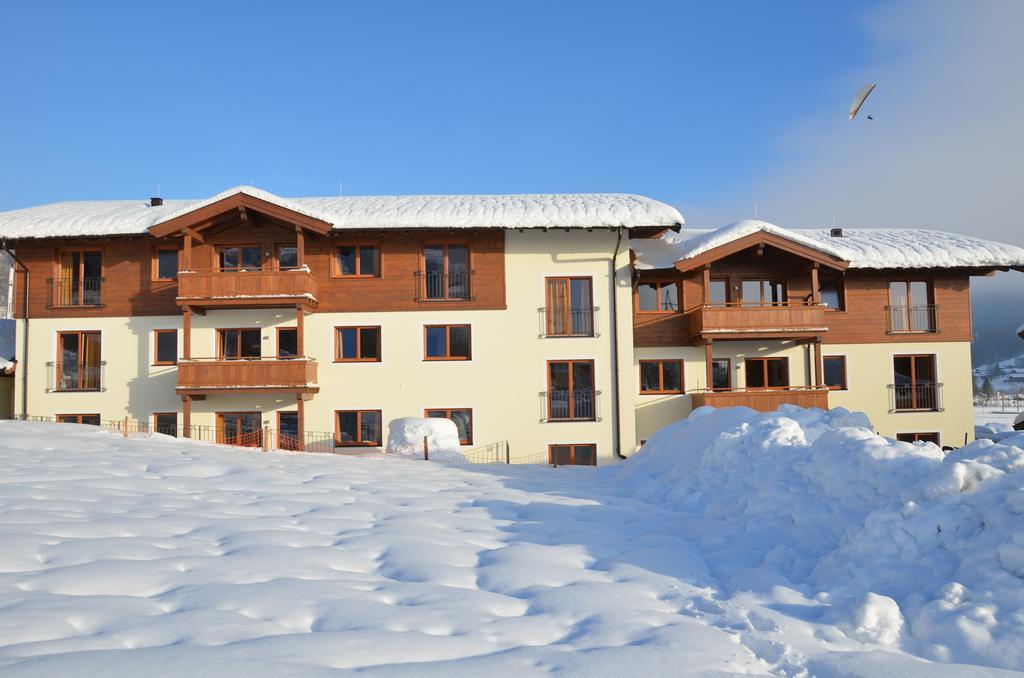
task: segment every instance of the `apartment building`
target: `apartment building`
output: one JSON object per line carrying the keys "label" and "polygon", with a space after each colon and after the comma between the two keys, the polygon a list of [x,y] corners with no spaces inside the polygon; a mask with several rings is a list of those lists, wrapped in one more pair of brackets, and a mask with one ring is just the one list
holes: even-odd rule
{"label": "apartment building", "polygon": [[282,446],[305,449],[309,440],[327,441],[333,451],[364,451],[385,446],[388,421],[405,416],[445,417],[455,421],[466,450],[507,440],[512,461],[543,457],[569,464],[608,463],[629,455],[657,429],[702,405],[777,408],[781,403],[865,410],[882,434],[958,445],[970,431],[970,277],[1024,266],[1024,250],[961,236],[921,231],[796,232],[761,222],[744,222],[713,231],[686,231],[676,209],[648,198],[620,194],[283,198],[252,187],[237,187],[204,200],[103,201],[60,203],[0,213],[0,239],[16,258],[14,304],[18,338],[14,401],[17,414],[86,423],[129,418],[181,436],[209,430],[222,443],[254,445],[272,428]]}

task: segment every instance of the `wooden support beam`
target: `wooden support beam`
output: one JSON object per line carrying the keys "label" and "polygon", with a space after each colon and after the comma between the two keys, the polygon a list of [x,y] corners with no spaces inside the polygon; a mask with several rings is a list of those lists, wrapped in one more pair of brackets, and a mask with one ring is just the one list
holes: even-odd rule
{"label": "wooden support beam", "polygon": [[192,237],[191,232],[187,229],[183,229],[182,232],[184,243],[182,270],[192,270]]}
{"label": "wooden support beam", "polygon": [[296,352],[298,356],[305,357],[304,344],[304,311],[302,305],[296,305]]}
{"label": "wooden support beam", "polygon": [[705,340],[705,352],[706,374],[706,388],[709,390],[713,388],[713,340]]}
{"label": "wooden support beam", "polygon": [[815,340],[813,344],[814,348],[815,380],[815,386],[819,388],[824,387],[823,362],[821,344],[821,340]]}
{"label": "wooden support beam", "polygon": [[191,359],[191,329],[192,311],[190,306],[185,306],[183,309],[183,358],[187,360]]}
{"label": "wooden support beam", "polygon": [[710,297],[710,266],[705,266],[703,269],[703,304],[708,306],[711,302]]}
{"label": "wooden support beam", "polygon": [[811,268],[811,299],[812,303],[816,304],[820,302],[819,266],[819,265],[816,261]]}
{"label": "wooden support beam", "polygon": [[301,269],[305,264],[305,254],[304,231],[300,226],[296,225],[295,227],[296,233],[297,264]]}
{"label": "wooden support beam", "polygon": [[182,395],[183,411],[183,437],[187,438],[191,438],[191,404],[192,398],[188,395]]}
{"label": "wooden support beam", "polygon": [[296,402],[297,410],[297,436],[296,447],[299,451],[304,450],[304,435],[305,429],[304,420],[305,400],[299,395]]}

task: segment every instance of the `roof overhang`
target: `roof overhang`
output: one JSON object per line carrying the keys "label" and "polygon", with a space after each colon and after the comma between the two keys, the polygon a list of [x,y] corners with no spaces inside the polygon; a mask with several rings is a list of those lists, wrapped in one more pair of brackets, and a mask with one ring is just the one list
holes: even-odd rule
{"label": "roof overhang", "polygon": [[759,231],[715,247],[689,258],[677,260],[674,267],[683,273],[707,266],[716,261],[751,248],[769,246],[807,260],[815,264],[841,271],[847,270],[850,262],[829,253],[765,231]]}
{"label": "roof overhang", "polygon": [[240,191],[231,195],[154,225],[148,229],[150,234],[158,238],[180,234],[185,228],[198,231],[213,225],[216,218],[230,212],[237,212],[244,219],[249,211],[265,215],[269,217],[321,235],[329,233],[332,229],[332,224],[322,220],[296,211],[252,195]]}

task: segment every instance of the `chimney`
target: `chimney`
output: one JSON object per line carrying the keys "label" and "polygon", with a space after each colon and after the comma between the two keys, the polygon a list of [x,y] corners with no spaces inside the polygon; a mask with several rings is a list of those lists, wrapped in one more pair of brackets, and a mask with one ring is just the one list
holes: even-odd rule
{"label": "chimney", "polygon": [[150,197],[150,206],[154,207],[163,205],[163,199],[160,197]]}
{"label": "chimney", "polygon": [[830,236],[837,238],[843,237],[843,229],[840,227],[835,227],[830,230]]}

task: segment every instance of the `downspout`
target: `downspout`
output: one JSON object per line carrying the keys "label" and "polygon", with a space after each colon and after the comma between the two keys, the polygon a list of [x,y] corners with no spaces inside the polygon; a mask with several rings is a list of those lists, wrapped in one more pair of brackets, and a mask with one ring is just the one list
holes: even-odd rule
{"label": "downspout", "polygon": [[[23,293],[23,304],[24,320],[22,360],[16,362],[21,373],[22,386],[21,391],[21,414],[23,419],[27,418],[27,376],[29,341],[29,292],[30,272],[28,268],[7,245],[7,241],[0,242],[0,248],[8,254],[16,264],[20,265],[24,269],[25,277],[25,283]],[[15,272],[12,271],[12,279]]]}
{"label": "downspout", "polygon": [[612,394],[613,400],[612,405],[613,409],[612,416],[615,455],[621,459],[628,459],[622,454],[620,433],[619,390],[619,363],[618,348],[616,262],[621,244],[623,227],[619,226],[617,232],[617,239],[613,255],[610,261],[610,288],[612,355]]}

